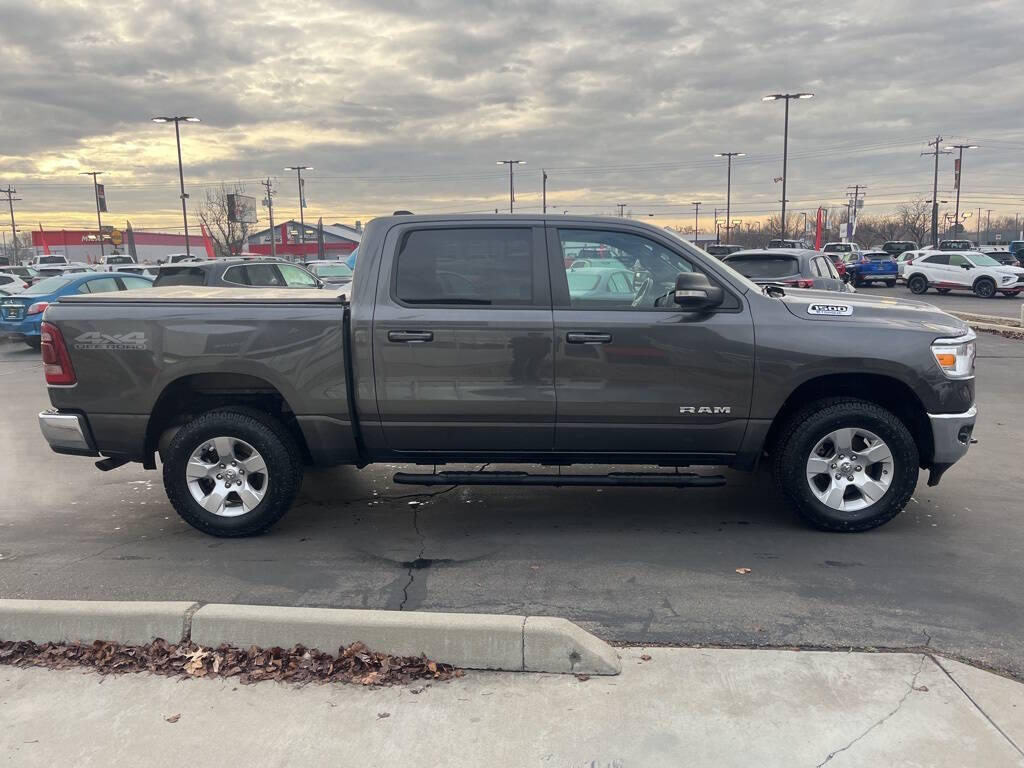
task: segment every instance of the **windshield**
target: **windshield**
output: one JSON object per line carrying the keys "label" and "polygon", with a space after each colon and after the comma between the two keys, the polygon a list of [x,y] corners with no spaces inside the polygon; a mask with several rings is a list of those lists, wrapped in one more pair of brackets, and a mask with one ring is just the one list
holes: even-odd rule
{"label": "windshield", "polygon": [[777,256],[765,257],[752,255],[748,256],[732,257],[727,259],[726,264],[748,277],[760,279],[767,278],[780,278],[800,273],[797,258]]}
{"label": "windshield", "polygon": [[1003,266],[1000,262],[990,256],[980,253],[971,253],[967,259],[977,266]]}
{"label": "windshield", "polygon": [[340,264],[320,265],[314,265],[312,270],[315,275],[319,277],[352,277],[352,271],[347,265]]}
{"label": "windshield", "polygon": [[49,294],[59,290],[71,283],[71,279],[56,276],[44,279],[22,292],[22,296],[31,296]]}

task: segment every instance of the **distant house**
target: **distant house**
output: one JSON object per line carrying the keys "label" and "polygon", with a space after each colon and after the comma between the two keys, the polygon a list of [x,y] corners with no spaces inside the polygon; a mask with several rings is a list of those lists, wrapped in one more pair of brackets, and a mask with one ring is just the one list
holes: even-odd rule
{"label": "distant house", "polygon": [[[274,230],[275,249],[278,256],[298,260],[313,258],[317,255],[317,226],[307,223],[303,232],[302,224],[295,220],[288,220],[275,225]],[[358,221],[355,228],[339,223],[323,226],[325,249],[328,254],[341,256],[349,253],[359,245],[362,232],[362,226]],[[271,230],[267,228],[249,235],[247,250],[252,253],[269,255],[271,251]]]}

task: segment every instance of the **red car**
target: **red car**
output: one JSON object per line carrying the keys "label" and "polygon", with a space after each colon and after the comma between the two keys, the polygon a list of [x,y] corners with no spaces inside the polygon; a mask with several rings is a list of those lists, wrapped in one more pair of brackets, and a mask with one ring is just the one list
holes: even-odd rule
{"label": "red car", "polygon": [[842,254],[838,253],[829,253],[827,254],[835,267],[840,277],[844,282],[848,281],[845,262],[841,258]]}

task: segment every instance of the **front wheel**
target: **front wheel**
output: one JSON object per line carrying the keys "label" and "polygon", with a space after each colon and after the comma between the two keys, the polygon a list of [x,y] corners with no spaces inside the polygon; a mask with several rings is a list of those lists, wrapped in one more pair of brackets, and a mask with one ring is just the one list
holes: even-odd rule
{"label": "front wheel", "polygon": [[908,281],[908,287],[912,294],[921,295],[926,293],[928,289],[928,283],[926,278],[921,275],[913,275]]}
{"label": "front wheel", "polygon": [[981,298],[992,298],[996,292],[996,286],[994,281],[989,278],[980,278],[974,285],[974,291],[975,295]]}
{"label": "front wheel", "polygon": [[230,537],[246,536],[262,532],[278,521],[289,508],[301,484],[302,466],[297,458],[300,454],[293,438],[281,423],[267,414],[251,409],[225,410],[206,412],[180,428],[171,441],[164,455],[163,478],[166,492],[171,503],[182,518],[196,529],[215,536]]}
{"label": "front wheel", "polygon": [[790,418],[774,451],[774,477],[778,489],[804,522],[821,530],[845,532],[865,531],[880,526],[895,517],[907,504],[917,483],[919,455],[914,439],[904,423],[892,412],[874,403],[854,398],[830,398],[810,403]]}

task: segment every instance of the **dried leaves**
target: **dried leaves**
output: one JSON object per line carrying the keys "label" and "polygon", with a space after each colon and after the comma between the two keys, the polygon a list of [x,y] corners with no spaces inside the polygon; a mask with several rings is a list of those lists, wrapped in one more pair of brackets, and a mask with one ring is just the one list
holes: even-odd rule
{"label": "dried leaves", "polygon": [[464,676],[462,670],[421,657],[404,657],[372,652],[360,641],[339,649],[337,656],[297,646],[287,650],[278,647],[263,649],[253,646],[246,650],[225,645],[212,649],[192,644],[174,644],[158,639],[141,647],[98,641],[89,645],[0,641],[0,663],[20,667],[44,667],[54,669],[88,667],[101,674],[116,674],[144,671],[170,677],[206,677],[237,678],[242,685],[267,680],[290,682],[340,682],[371,686],[403,684],[416,680],[443,680]]}

